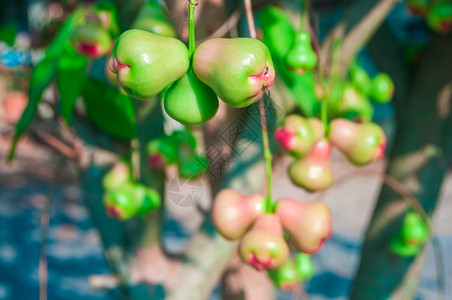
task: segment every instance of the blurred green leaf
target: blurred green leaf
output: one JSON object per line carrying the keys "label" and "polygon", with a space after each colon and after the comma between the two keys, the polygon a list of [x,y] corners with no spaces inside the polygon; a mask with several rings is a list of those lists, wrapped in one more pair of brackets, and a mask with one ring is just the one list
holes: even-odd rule
{"label": "blurred green leaf", "polygon": [[32,121],[37,111],[40,100],[43,92],[49,86],[57,71],[60,56],[64,47],[77,24],[80,22],[83,12],[80,10],[75,10],[67,20],[63,24],[61,28],[46,50],[43,58],[34,68],[32,73],[28,92],[29,100],[28,104],[16,126],[15,134],[8,157],[8,161],[10,161],[14,158],[14,154],[17,143]]}
{"label": "blurred green leaf", "polygon": [[68,44],[66,44],[61,55],[58,67],[57,78],[57,85],[60,97],[60,103],[59,101],[62,116],[68,125],[71,124],[73,112],[74,110],[77,98],[81,95],[81,91],[86,78],[86,70],[88,62],[88,59],[79,54]]}
{"label": "blurred green leaf", "polygon": [[122,94],[115,88],[109,86],[105,83],[99,80],[92,78],[88,78],[86,81],[82,91],[84,101],[87,115],[96,125],[106,132],[118,138],[129,140],[136,137],[136,127],[135,114],[131,98]]}
{"label": "blurred green leaf", "polygon": [[18,23],[12,22],[7,23],[7,24],[0,26],[0,40],[4,42],[10,46],[13,46],[15,41],[16,36],[19,29]]}
{"label": "blurred green leaf", "polygon": [[292,44],[294,38],[295,32],[291,21],[287,14],[281,9],[275,6],[267,6],[259,11],[260,26],[262,30],[263,36],[262,40],[266,45],[270,51],[277,75],[280,76],[292,95],[294,101],[301,110],[305,116],[315,116],[319,113],[320,106],[315,93],[315,79],[312,72],[300,76],[289,71],[285,65],[285,57]]}

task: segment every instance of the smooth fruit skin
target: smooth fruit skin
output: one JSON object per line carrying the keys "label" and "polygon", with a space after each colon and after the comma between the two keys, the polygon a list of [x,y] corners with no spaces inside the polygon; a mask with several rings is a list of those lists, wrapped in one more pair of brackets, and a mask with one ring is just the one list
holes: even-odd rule
{"label": "smooth fruit skin", "polygon": [[139,29],[143,30],[163,36],[170,37],[176,37],[176,33],[171,23],[168,19],[163,9],[159,3],[155,1],[148,1],[143,7],[140,12],[138,16],[130,28],[135,29]]}
{"label": "smooth fruit skin", "polygon": [[115,189],[106,192],[103,198],[103,202],[106,209],[108,215],[113,218],[117,218],[121,220],[125,220],[135,216],[139,209],[140,208],[142,199],[138,198],[136,194],[136,185],[132,183],[126,183]]}
{"label": "smooth fruit skin", "polygon": [[427,16],[427,23],[430,28],[435,31],[439,33],[446,34],[452,32],[452,2],[448,1],[441,1],[436,3],[431,6]]}
{"label": "smooth fruit skin", "polygon": [[332,234],[332,225],[331,212],[327,205],[320,201],[310,202],[302,202],[289,198],[284,198],[279,200],[276,212],[280,219],[283,226],[290,236],[290,240],[296,249],[301,252],[309,254],[313,254],[319,251],[323,244]]}
{"label": "smooth fruit skin", "polygon": [[292,259],[288,259],[286,263],[282,267],[272,270],[268,270],[269,276],[274,284],[279,288],[284,291],[289,291],[293,289],[300,281],[295,265]]}
{"label": "smooth fruit skin", "polygon": [[359,92],[355,87],[348,83],[344,88],[340,100],[337,104],[335,108],[335,115],[338,117],[344,118],[352,120],[371,121],[374,111],[369,99],[364,95]]}
{"label": "smooth fruit skin", "polygon": [[307,153],[308,153],[312,146],[317,140],[316,130],[315,129],[308,120],[298,115],[293,114],[286,117],[281,127],[277,128],[274,135],[277,142],[294,157],[303,157]]}
{"label": "smooth fruit skin", "polygon": [[170,136],[163,136],[165,137],[158,138],[151,141],[147,144],[148,164],[153,168],[161,170],[165,169],[168,166],[177,162],[178,160],[178,144],[174,137]]}
{"label": "smooth fruit skin", "polygon": [[187,47],[180,41],[174,38],[164,37],[138,29],[132,29],[126,31],[120,35],[115,44],[110,61],[110,69],[117,74],[119,83],[130,96],[141,99],[147,99],[156,95],[166,88],[167,86],[181,77],[187,72],[190,63]]}
{"label": "smooth fruit skin", "polygon": [[330,142],[336,147],[354,164],[360,166],[365,165],[375,160],[381,159],[384,155],[386,144],[386,137],[381,127],[374,123],[357,123],[344,119],[336,119],[331,122],[329,138]]}
{"label": "smooth fruit skin", "polygon": [[213,90],[199,80],[191,67],[187,70],[189,71],[171,85],[164,98],[164,108],[168,115],[175,120],[185,125],[196,125],[204,123],[214,117],[218,109],[219,105],[218,98]]}
{"label": "smooth fruit skin", "polygon": [[97,22],[90,21],[76,28],[72,35],[71,34],[70,42],[75,51],[84,56],[93,59],[97,59],[107,54],[109,51],[113,42],[109,32],[104,28],[103,28],[101,24]]}
{"label": "smooth fruit skin", "polygon": [[243,237],[239,245],[239,254],[244,262],[254,267],[256,270],[261,271],[267,269],[275,269],[283,266],[289,257],[289,248],[283,237],[283,232],[279,216],[266,214],[259,216],[253,226]]}
{"label": "smooth fruit skin", "polygon": [[199,45],[193,56],[193,67],[195,72],[199,79],[213,89],[217,96],[227,104],[234,107],[244,107],[248,106],[262,98],[264,89],[269,87],[273,84],[275,73],[270,53],[266,46],[258,40],[249,38],[236,38],[232,39],[220,38],[208,40]]}
{"label": "smooth fruit skin", "polygon": [[406,213],[400,233],[400,237],[406,244],[419,246],[425,244],[429,237],[429,231],[427,227],[420,217],[413,211],[410,211]]}
{"label": "smooth fruit skin", "polygon": [[264,197],[260,195],[254,195],[244,196],[237,192],[231,189],[224,189],[218,193],[214,200],[212,211],[212,219],[215,226],[222,236],[229,240],[235,240],[243,236],[253,223],[254,223],[258,216],[262,214],[263,205],[262,204]]}
{"label": "smooth fruit skin", "polygon": [[102,180],[102,184],[105,190],[112,190],[116,189],[122,185],[126,183],[131,181],[132,177],[131,176],[129,167],[125,164],[121,162],[117,162],[112,168],[103,178]]}
{"label": "smooth fruit skin", "polygon": [[332,185],[333,181],[333,174],[330,166],[331,146],[327,141],[322,140],[314,144],[309,153],[305,157],[296,160],[290,165],[288,170],[290,179],[294,184],[307,190],[308,191],[313,192],[326,189]]}
{"label": "smooth fruit skin", "polygon": [[350,79],[352,83],[356,89],[365,95],[369,95],[371,91],[372,87],[372,81],[370,77],[366,71],[362,68],[360,67],[356,67],[354,68],[353,68],[350,74]]}
{"label": "smooth fruit skin", "polygon": [[300,31],[295,34],[294,40],[292,46],[289,50],[286,56],[285,61],[287,67],[291,71],[299,75],[301,75],[312,70],[316,66],[317,62],[317,57],[311,46],[311,40],[308,32],[304,31]]}
{"label": "smooth fruit skin", "polygon": [[381,103],[385,103],[389,102],[392,98],[394,93],[394,84],[390,76],[384,73],[379,73],[372,81],[372,85],[371,96],[376,102]]}
{"label": "smooth fruit skin", "polygon": [[308,280],[313,277],[315,270],[314,271],[314,266],[312,262],[311,256],[307,254],[298,252],[300,253],[296,253],[295,264],[296,270],[298,274],[300,280],[303,281]]}

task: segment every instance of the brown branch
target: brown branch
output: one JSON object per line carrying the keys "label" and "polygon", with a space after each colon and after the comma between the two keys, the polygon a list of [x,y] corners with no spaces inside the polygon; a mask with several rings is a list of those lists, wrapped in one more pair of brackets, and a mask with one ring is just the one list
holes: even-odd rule
{"label": "brown branch", "polygon": [[341,74],[345,73],[350,62],[357,54],[360,49],[367,43],[392,9],[399,0],[381,0],[374,7],[346,36],[342,45],[341,58],[341,65],[340,70]]}
{"label": "brown branch", "polygon": [[39,140],[45,143],[45,144],[58,152],[68,158],[75,159],[78,157],[77,151],[73,148],[72,148],[57,138],[49,134],[42,132],[40,133],[36,131],[34,133]]}
{"label": "brown branch", "polygon": [[241,6],[237,8],[223,24],[210,35],[198,42],[200,42],[200,43],[213,38],[219,38],[224,36],[235,26],[236,26],[242,14],[243,6],[242,4]]}

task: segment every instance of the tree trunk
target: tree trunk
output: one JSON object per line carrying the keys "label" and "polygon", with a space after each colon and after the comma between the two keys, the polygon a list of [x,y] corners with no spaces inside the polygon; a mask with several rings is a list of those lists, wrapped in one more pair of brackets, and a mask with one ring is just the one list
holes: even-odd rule
{"label": "tree trunk", "polygon": [[[423,62],[410,81],[404,74],[397,74],[394,65],[384,70],[396,79],[396,90],[400,89],[396,115],[397,129],[394,146],[390,154],[387,174],[397,179],[407,186],[430,216],[434,211],[437,203],[438,195],[452,155],[452,120],[450,108],[452,97],[452,58],[450,54],[452,47],[452,35],[434,35],[427,48]],[[388,242],[400,228],[407,206],[403,199],[387,187],[383,187],[366,233],[360,264],[351,293],[351,299],[414,299],[425,253],[409,258],[394,255],[388,248]],[[394,56],[391,45],[387,43],[383,44],[380,38],[377,51]],[[370,45],[372,51],[379,38],[377,33],[374,45]],[[386,64],[394,62],[385,56]]]}

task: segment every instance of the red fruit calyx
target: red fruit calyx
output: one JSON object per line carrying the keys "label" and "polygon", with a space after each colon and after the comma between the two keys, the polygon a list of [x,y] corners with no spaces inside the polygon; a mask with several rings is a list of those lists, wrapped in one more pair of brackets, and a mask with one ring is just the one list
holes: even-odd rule
{"label": "red fruit calyx", "polygon": [[163,170],[165,167],[165,163],[161,155],[159,154],[151,154],[150,156],[149,154],[148,162],[151,167],[156,169]]}
{"label": "red fruit calyx", "polygon": [[284,129],[285,128],[280,128],[275,131],[275,137],[276,141],[280,143],[286,150],[291,150],[293,147],[293,142],[295,137],[296,139],[296,135],[293,133]]}
{"label": "red fruit calyx", "polygon": [[77,45],[77,51],[87,56],[92,57],[97,57],[101,55],[99,46],[93,43],[82,42],[78,42]]}
{"label": "red fruit calyx", "polygon": [[112,218],[122,219],[122,214],[120,210],[119,210],[114,206],[111,205],[106,208],[107,215]]}
{"label": "red fruit calyx", "polygon": [[251,257],[247,262],[248,264],[252,266],[258,271],[263,271],[269,268],[272,264],[272,262],[273,258],[271,257],[270,256],[266,262],[262,262],[258,259],[254,253],[253,253]]}

